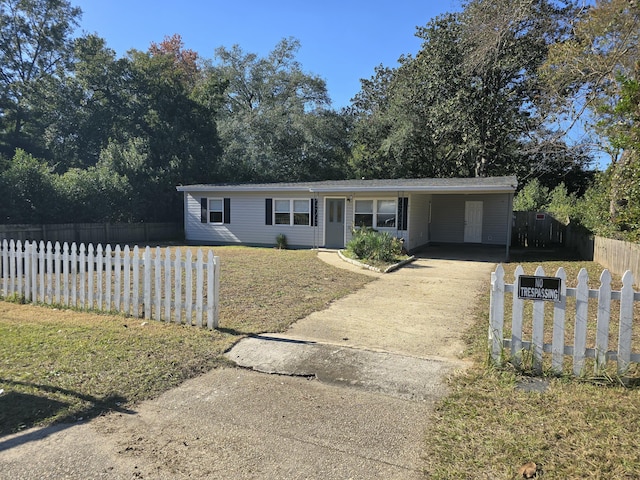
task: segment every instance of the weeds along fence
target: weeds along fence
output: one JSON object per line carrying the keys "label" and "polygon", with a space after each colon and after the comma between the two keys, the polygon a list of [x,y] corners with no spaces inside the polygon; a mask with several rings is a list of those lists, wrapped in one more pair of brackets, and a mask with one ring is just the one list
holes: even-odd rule
{"label": "weeds along fence", "polygon": [[218,328],[220,261],[210,250],[205,260],[202,250],[198,250],[194,256],[190,249],[186,251],[146,247],[145,249],[111,246],[59,243],[8,241],[3,239],[0,251],[0,284],[4,299],[12,297],[29,302],[109,312],[119,312],[135,317],[212,328]]}
{"label": "weeds along fence", "polygon": [[[634,316],[639,312],[640,293],[633,291],[634,278],[630,271],[626,271],[622,277],[622,288],[618,291],[612,290],[612,277],[607,269],[601,273],[599,289],[590,289],[588,285],[588,273],[584,268],[578,273],[576,288],[566,288],[566,272],[560,267],[554,276],[560,278],[559,298],[552,303],[544,300],[527,300],[520,298],[517,291],[519,277],[525,274],[523,268],[519,265],[515,271],[513,284],[505,283],[503,266],[499,265],[491,275],[489,346],[493,362],[500,365],[508,355],[511,362],[519,368],[530,361],[533,372],[540,374],[546,364],[554,374],[563,374],[568,367],[576,377],[586,374],[586,359],[592,359],[595,376],[607,374],[609,362],[616,362],[616,373],[621,376],[627,374],[632,364],[640,362],[640,354],[632,352],[632,346],[640,345],[639,331],[634,333]],[[505,310],[511,310],[511,323],[505,325]],[[541,266],[535,272],[535,277],[543,277],[545,273]],[[511,294],[511,306],[505,303],[505,293]],[[525,321],[525,313],[531,316],[531,323]],[[524,340],[525,333],[530,340]],[[571,338],[572,344],[566,344]]]}

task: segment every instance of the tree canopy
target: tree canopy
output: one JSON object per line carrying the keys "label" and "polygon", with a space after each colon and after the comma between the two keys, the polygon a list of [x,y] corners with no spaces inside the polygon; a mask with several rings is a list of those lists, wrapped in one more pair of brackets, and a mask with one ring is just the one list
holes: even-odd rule
{"label": "tree canopy", "polygon": [[[346,108],[333,109],[324,79],[305,70],[296,58],[301,45],[296,38],[284,38],[265,56],[243,50],[239,45],[217,47],[211,60],[188,48],[178,33],[150,43],[147,51],[131,50],[120,58],[99,35],[76,35],[82,12],[66,0],[0,0],[0,197],[0,222],[133,221],[179,220],[183,204],[174,186],[188,183],[298,181],[355,178],[462,177],[515,174],[522,186],[536,180],[520,197],[524,205],[539,193],[562,214],[611,234],[637,231],[640,224],[640,109],[640,16],[637,2],[629,0],[598,0],[588,7],[574,0],[464,0],[459,11],[438,16],[415,30],[423,45],[416,54],[401,55],[396,66],[378,65]],[[591,137],[612,156],[608,171],[595,176],[590,169],[591,151],[567,134],[579,120],[587,118]]]}

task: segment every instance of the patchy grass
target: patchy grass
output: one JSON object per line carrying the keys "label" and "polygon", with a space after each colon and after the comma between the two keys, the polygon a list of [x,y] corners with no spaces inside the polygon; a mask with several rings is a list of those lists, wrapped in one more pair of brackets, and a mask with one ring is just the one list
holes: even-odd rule
{"label": "patchy grass", "polygon": [[91,417],[105,411],[123,409],[138,401],[154,397],[184,381],[225,363],[222,354],[245,334],[283,330],[296,320],[325,307],[333,300],[356,290],[369,281],[369,277],[332,267],[319,260],[315,252],[235,247],[217,247],[214,252],[222,258],[220,328],[215,331],[120,316],[0,302],[0,403],[0,436],[32,426]]}
{"label": "patchy grass", "polygon": [[[488,366],[487,359],[488,289],[477,309],[477,322],[467,335],[468,353],[476,365],[451,381],[451,393],[438,407],[426,441],[424,454],[427,477],[435,479],[467,478],[490,479],[515,479],[519,467],[532,460],[542,467],[541,477],[555,479],[586,478],[619,479],[640,478],[640,457],[637,450],[637,439],[640,432],[640,389],[625,387],[614,381],[603,383],[599,379],[546,376],[534,379],[509,367],[498,369]],[[553,275],[559,266],[565,267],[570,286],[575,286],[578,270],[584,266],[589,272],[591,288],[596,288],[602,267],[592,262],[563,262],[522,263],[527,274],[532,274],[538,265],[542,265],[546,273]],[[504,265],[509,272],[505,279],[511,284],[516,264]],[[634,351],[640,350],[640,343],[634,337]],[[619,279],[615,279],[614,288],[619,288]],[[634,318],[640,318],[637,309]]]}

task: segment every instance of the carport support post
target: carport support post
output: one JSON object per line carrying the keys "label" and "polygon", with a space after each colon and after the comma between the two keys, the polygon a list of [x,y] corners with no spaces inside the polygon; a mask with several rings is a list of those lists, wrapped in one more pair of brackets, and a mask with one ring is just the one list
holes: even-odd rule
{"label": "carport support post", "polygon": [[508,212],[507,221],[508,223],[507,228],[506,249],[506,253],[505,262],[509,262],[510,250],[510,245],[512,237],[513,213],[513,202],[514,194],[510,192],[508,202]]}

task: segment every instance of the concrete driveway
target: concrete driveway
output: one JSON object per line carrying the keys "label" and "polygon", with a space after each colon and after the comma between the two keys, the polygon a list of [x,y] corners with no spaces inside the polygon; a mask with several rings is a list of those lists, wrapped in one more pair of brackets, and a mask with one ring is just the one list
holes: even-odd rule
{"label": "concrete driveway", "polygon": [[[446,393],[446,377],[465,366],[458,356],[464,347],[460,336],[472,321],[472,310],[478,294],[488,286],[494,258],[484,255],[490,261],[462,261],[444,253],[437,258],[423,258],[395,272],[383,275],[365,272],[379,277],[360,291],[333,303],[329,308],[296,322],[285,334],[262,335],[242,340],[227,355],[242,368],[221,368],[187,382],[152,401],[142,402],[132,413],[114,413],[80,425],[36,429],[0,439],[0,467],[3,477],[17,479],[43,478],[176,479],[190,478],[231,479],[423,479],[421,452],[434,403]],[[335,252],[319,252],[320,258],[341,268],[357,268],[341,261]]]}

